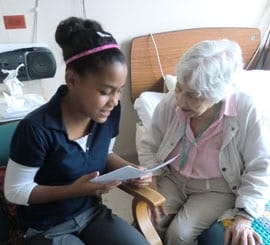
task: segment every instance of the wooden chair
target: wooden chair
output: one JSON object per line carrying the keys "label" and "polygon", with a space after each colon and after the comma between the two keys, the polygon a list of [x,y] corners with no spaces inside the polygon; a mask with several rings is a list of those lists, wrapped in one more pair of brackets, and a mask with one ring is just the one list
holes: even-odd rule
{"label": "wooden chair", "polygon": [[[152,189],[148,187],[140,188],[132,188],[123,184],[119,188],[133,196],[132,209],[135,224],[140,230],[144,235],[151,245],[162,245],[162,243],[152,224],[151,219],[149,215],[148,208],[152,208],[157,207],[161,205],[165,202],[165,198],[157,192]],[[12,122],[0,125],[0,168],[2,168],[2,174],[4,173],[4,169],[9,157],[9,147],[13,133],[16,127],[18,122]],[[1,202],[0,213],[0,244],[10,244],[14,245],[14,243],[10,236],[13,222],[10,221],[10,217],[8,217],[5,206],[3,202],[3,190],[0,188],[0,195],[2,196]],[[0,186],[3,187],[3,177],[1,182],[0,180]]]}
{"label": "wooden chair", "polygon": [[161,194],[154,190],[149,187],[139,188],[132,188],[122,184],[119,188],[133,196],[132,207],[134,222],[135,224],[143,234],[147,240],[151,245],[162,245],[162,242],[152,223],[151,218],[149,214],[149,208],[157,208],[165,203],[165,198]]}

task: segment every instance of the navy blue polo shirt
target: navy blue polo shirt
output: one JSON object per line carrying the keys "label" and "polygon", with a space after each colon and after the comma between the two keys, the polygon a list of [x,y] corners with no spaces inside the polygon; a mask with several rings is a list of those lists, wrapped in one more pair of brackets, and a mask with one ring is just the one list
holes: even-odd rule
{"label": "navy blue polo shirt", "polygon": [[[108,155],[109,146],[111,139],[117,135],[119,130],[120,112],[120,103],[114,108],[107,120],[103,123],[91,122],[90,131],[87,141],[87,149],[85,152],[75,141],[69,140],[62,118],[60,102],[62,97],[67,93],[67,86],[63,84],[49,102],[27,115],[19,124],[14,134],[11,145],[10,159],[20,164],[31,167],[40,167],[35,177],[35,182],[41,185],[66,185],[71,183],[83,175],[96,171],[103,173]],[[45,230],[50,227],[69,219],[88,209],[98,203],[98,198],[94,196],[88,196],[57,201],[44,204],[38,204],[26,206],[19,206],[18,210],[23,230],[31,227],[40,230]]]}

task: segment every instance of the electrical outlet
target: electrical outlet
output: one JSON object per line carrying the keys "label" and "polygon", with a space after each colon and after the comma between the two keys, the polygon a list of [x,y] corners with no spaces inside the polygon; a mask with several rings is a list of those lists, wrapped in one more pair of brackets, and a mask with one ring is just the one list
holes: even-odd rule
{"label": "electrical outlet", "polygon": [[24,15],[10,15],[8,16],[3,16],[5,25],[6,30],[7,29],[22,29],[26,28],[25,17]]}

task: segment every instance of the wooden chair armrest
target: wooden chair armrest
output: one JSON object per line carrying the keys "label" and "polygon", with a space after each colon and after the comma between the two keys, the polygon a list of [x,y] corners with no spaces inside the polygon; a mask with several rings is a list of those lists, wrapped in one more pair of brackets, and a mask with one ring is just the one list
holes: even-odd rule
{"label": "wooden chair armrest", "polygon": [[165,199],[160,193],[149,187],[136,188],[125,185],[120,185],[119,188],[133,196],[132,209],[134,221],[135,223],[151,245],[162,245],[162,242],[152,223],[151,216],[150,218],[149,208],[157,208],[165,203]]}
{"label": "wooden chair armrest", "polygon": [[138,200],[146,202],[150,207],[151,208],[155,208],[160,206],[164,204],[165,203],[165,199],[160,193],[153,189],[149,187],[145,187],[137,188],[122,184],[122,185],[119,186],[120,189],[126,192],[131,195]]}

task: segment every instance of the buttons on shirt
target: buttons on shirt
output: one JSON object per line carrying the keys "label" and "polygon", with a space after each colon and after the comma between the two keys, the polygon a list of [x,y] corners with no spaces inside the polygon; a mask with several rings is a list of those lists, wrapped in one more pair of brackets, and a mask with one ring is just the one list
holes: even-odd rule
{"label": "buttons on shirt", "polygon": [[222,167],[221,171],[222,170],[224,172],[227,170],[226,167]]}

